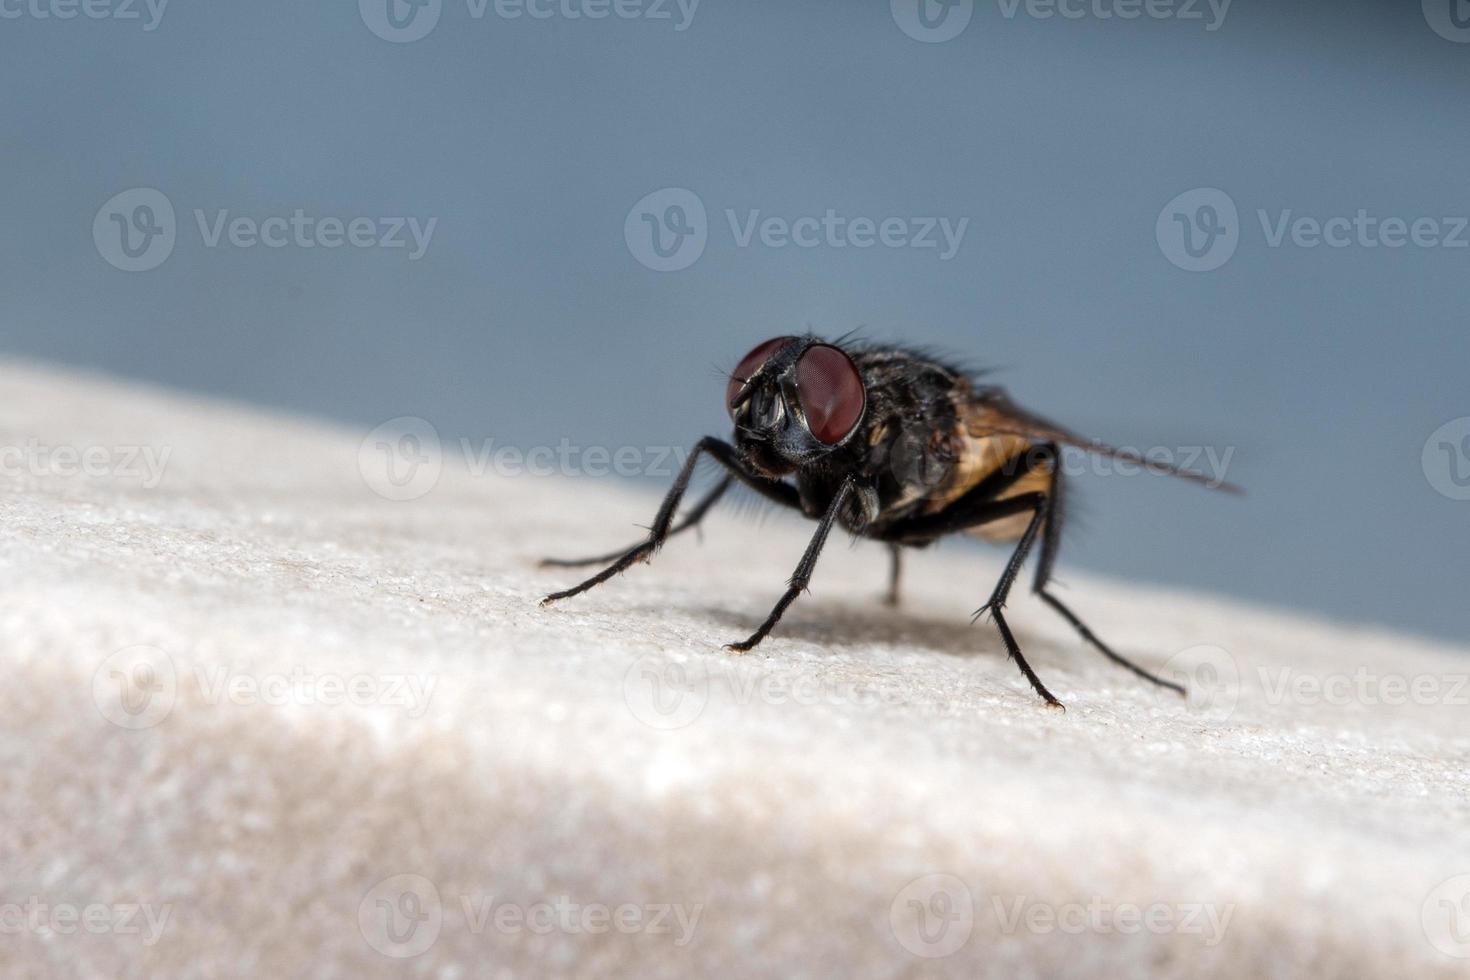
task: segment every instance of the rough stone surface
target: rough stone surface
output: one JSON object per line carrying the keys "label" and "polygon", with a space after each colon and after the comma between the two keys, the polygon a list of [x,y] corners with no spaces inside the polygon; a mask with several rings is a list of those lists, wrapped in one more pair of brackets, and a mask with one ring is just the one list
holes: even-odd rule
{"label": "rough stone surface", "polygon": [[[452,464],[424,497],[396,503],[371,492],[359,464],[364,434],[29,365],[0,366],[0,446],[22,448],[0,461],[4,546],[0,553],[0,972],[7,976],[239,976],[1426,977],[1470,975],[1470,900],[1470,838],[1465,652],[1430,642],[1068,573],[1065,596],[1113,644],[1151,666],[1195,674],[1191,703],[1150,688],[1098,657],[1041,604],[1017,594],[1011,619],[1034,665],[1070,710],[1044,709],[1006,658],[991,627],[967,621],[997,572],[1002,553],[957,545],[913,557],[901,610],[882,607],[886,554],[835,538],[807,595],[759,651],[733,658],[720,644],[744,636],[774,601],[810,533],[800,521],[716,513],[701,542],[690,535],[601,590],[546,610],[535,600],[578,574],[536,568],[537,556],[603,550],[631,541],[657,505],[649,495],[593,479],[475,477]],[[112,462],[71,474],[58,447],[100,448]],[[158,485],[128,447],[169,453]],[[1240,546],[1270,551],[1242,527]]]}

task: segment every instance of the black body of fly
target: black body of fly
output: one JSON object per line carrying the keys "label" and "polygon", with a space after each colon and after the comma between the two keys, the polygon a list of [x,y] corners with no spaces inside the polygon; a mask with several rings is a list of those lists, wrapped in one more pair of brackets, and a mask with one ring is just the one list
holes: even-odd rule
{"label": "black body of fly", "polygon": [[[608,563],[602,571],[572,588],[546,596],[542,605],[582,593],[652,556],[670,536],[697,525],[735,481],[819,523],[783,595],[754,634],[726,648],[743,653],[761,642],[808,583],[832,526],[890,545],[891,561],[889,603],[896,603],[902,547],[921,547],[949,534],[966,533],[1016,545],[994,591],[973,618],[989,613],[1011,658],[1046,704],[1062,707],[1029,666],[1002,611],[1027,556],[1039,548],[1033,590],[1104,656],[1150,682],[1183,694],[1184,689],[1115,653],[1049,590],[1064,520],[1061,454],[1064,445],[1127,461],[1146,469],[1237,492],[1239,488],[1077,435],[1015,405],[1001,388],[987,385],[925,353],[900,347],[823,341],[811,335],[779,337],[757,346],[740,362],[729,381],[725,400],[735,426],[733,443],[706,436],[690,454],[664,500],[644,541],[611,554],[576,560],[549,559],[542,564],[569,567]],[[726,473],[679,521],[674,518],[700,457],[712,458]]]}

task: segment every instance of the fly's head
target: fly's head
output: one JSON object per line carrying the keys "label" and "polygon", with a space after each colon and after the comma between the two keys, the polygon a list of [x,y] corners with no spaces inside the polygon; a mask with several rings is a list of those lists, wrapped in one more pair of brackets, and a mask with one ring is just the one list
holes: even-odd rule
{"label": "fly's head", "polygon": [[850,441],[864,417],[867,399],[863,378],[853,360],[842,349],[811,336],[781,336],[758,345],[745,356],[733,372],[726,393],[726,404],[735,425],[735,444],[752,467],[766,477],[780,477],[821,460]]}

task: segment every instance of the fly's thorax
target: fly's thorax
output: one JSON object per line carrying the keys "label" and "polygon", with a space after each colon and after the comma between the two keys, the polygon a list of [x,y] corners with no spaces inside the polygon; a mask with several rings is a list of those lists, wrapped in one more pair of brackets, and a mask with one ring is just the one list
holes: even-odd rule
{"label": "fly's thorax", "polygon": [[912,509],[951,481],[957,461],[954,428],[951,419],[894,415],[875,419],[863,433],[863,458],[857,468],[877,490],[882,510],[886,516],[897,516]]}

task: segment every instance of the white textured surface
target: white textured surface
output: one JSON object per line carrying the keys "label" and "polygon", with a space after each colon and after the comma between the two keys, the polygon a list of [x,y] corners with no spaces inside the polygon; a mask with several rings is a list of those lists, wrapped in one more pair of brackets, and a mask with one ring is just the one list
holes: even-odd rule
{"label": "white textured surface", "polygon": [[[357,468],[360,434],[13,364],[0,369],[0,445],[167,448],[169,464],[157,488],[124,475],[58,476],[11,457],[1,473],[0,970],[5,976],[997,976],[1466,976],[1470,966],[1433,945],[1438,884],[1470,869],[1470,707],[1271,695],[1281,677],[1416,677],[1449,703],[1470,661],[1443,646],[1068,574],[1066,595],[1102,635],[1151,666],[1197,644],[1222,647],[1243,679],[1233,713],[1228,690],[1195,709],[1105,663],[1037,602],[1017,596],[1011,621],[1037,669],[1070,710],[1060,715],[1038,704],[986,625],[968,625],[1002,554],[952,547],[911,557],[903,610],[880,606],[886,555],[835,537],[813,584],[771,641],[740,660],[719,649],[759,621],[794,565],[808,533],[797,521],[714,516],[702,544],[690,536],[601,590],[545,611],[535,600],[577,573],[537,570],[534,558],[620,546],[651,518],[655,499],[591,480],[474,479],[450,466],[431,494],[398,504],[369,493]],[[686,943],[672,914],[668,933],[591,932],[598,918],[501,929],[475,915],[493,904],[676,905],[698,918]],[[375,883],[401,873],[432,881],[443,912],[432,946],[400,960],[374,949]],[[136,731],[106,721],[113,653],[142,644],[164,651],[178,691],[165,718]],[[969,937],[947,958],[920,958],[895,937],[890,913],[906,914],[912,880],[953,875],[974,904],[941,941]],[[138,934],[53,933],[3,910],[35,899],[50,906],[139,903],[168,919],[155,943],[141,914]],[[299,680],[397,676],[432,685],[426,704],[323,704]],[[1075,903],[1105,910],[1127,902],[1183,917],[1196,902],[1229,919],[1222,937],[1190,931],[1110,931],[1104,910],[1079,919]],[[678,679],[691,691],[662,688],[680,728],[647,725],[649,678]],[[268,684],[286,676],[284,705],[218,695],[218,680]],[[1017,902],[1067,917],[1067,928],[1007,926]],[[1271,550],[1242,527],[1240,547]]]}

